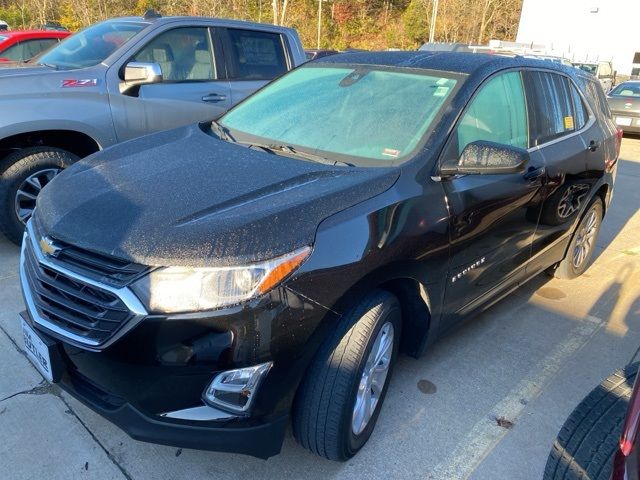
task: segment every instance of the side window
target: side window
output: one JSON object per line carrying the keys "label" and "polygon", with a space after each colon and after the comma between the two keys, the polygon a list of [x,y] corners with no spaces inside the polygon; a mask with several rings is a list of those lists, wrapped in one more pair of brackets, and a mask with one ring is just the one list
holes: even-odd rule
{"label": "side window", "polygon": [[178,28],[162,33],[148,44],[134,57],[133,61],[159,64],[162,70],[164,81],[169,82],[200,81],[212,80],[216,78],[216,74],[209,36],[208,28],[201,28]]}
{"label": "side window", "polygon": [[575,86],[571,85],[570,87],[571,91],[574,109],[574,117],[575,129],[578,130],[582,129],[587,122],[588,118],[588,112],[583,100]]}
{"label": "side window", "polygon": [[527,149],[529,145],[527,112],[523,84],[520,72],[511,72],[494,77],[486,83],[471,101],[469,106],[456,129],[459,156],[467,145],[478,140],[484,140]]}
{"label": "side window", "polygon": [[22,61],[24,58],[23,50],[24,51],[24,43],[17,43],[8,48],[0,54],[0,57],[5,58],[11,61]]}
{"label": "side window", "polygon": [[227,29],[229,41],[229,50],[228,54],[230,75],[231,79],[240,80],[271,80],[287,72],[288,68],[282,38],[279,34],[239,29]]}
{"label": "side window", "polygon": [[51,47],[52,45],[57,43],[57,40],[53,39],[39,39],[37,40],[31,40],[24,43],[24,51],[23,49],[24,60],[28,60],[32,58]]}
{"label": "side window", "polygon": [[569,81],[563,76],[551,73],[535,71],[529,71],[527,75],[527,86],[529,101],[529,109],[532,120],[531,136],[533,145],[540,145],[572,132],[576,131],[576,122],[574,118],[572,95],[570,88]]}

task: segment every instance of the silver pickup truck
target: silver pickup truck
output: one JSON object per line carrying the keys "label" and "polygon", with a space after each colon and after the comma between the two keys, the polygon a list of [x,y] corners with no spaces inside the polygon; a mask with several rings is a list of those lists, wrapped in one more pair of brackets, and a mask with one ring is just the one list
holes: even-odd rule
{"label": "silver pickup truck", "polygon": [[143,17],[113,19],[92,26],[74,35],[35,60],[18,68],[0,68],[0,230],[15,243],[20,242],[24,224],[32,214],[38,193],[60,171],[79,159],[112,145],[153,132],[216,118],[263,85],[307,60],[296,30],[277,26],[219,19],[191,17],[164,17],[154,14]]}

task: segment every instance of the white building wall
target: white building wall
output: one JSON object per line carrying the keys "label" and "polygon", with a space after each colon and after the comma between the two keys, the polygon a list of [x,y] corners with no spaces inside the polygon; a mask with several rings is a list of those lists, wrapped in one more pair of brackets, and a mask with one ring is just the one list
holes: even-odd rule
{"label": "white building wall", "polygon": [[517,42],[527,43],[544,44],[550,53],[563,56],[574,61],[612,60],[614,69],[625,76],[631,74],[634,52],[640,52],[640,0],[524,0],[517,38]]}

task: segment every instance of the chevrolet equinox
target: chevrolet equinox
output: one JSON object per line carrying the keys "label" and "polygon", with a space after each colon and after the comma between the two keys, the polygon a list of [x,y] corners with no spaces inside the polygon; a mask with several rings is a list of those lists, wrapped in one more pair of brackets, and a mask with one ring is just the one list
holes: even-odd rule
{"label": "chevrolet equinox", "polygon": [[289,420],[295,437],[305,448],[330,459],[345,460],[357,453],[373,432],[399,351],[415,357],[464,318],[485,309],[543,271],[568,279],[582,274],[590,263],[601,222],[611,199],[621,138],[596,79],[578,70],[534,59],[466,53],[368,52],[328,56],[287,73],[214,121],[154,134],[113,147],[70,166],[43,189],[23,239],[19,274],[27,309],[20,315],[27,354],[43,375],[139,440],[191,448],[241,453],[266,458],[279,453]]}

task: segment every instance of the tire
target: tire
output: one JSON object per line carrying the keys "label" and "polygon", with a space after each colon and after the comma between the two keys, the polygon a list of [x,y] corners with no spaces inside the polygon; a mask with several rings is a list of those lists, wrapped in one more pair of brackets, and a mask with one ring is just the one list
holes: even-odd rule
{"label": "tire", "polygon": [[[576,278],[584,273],[588,267],[595,248],[595,244],[600,228],[603,216],[603,205],[600,197],[596,196],[591,202],[587,208],[575,231],[568,248],[565,257],[558,265],[553,274],[556,278],[565,279],[571,279]],[[576,257],[579,245],[585,248],[584,256],[580,256],[581,261],[577,262]],[[585,242],[585,236],[588,232],[589,239]],[[594,223],[591,227],[592,219]]]}
{"label": "tire", "polygon": [[543,480],[609,480],[611,473],[614,453],[616,452],[639,364],[636,363],[614,373],[588,394],[566,420],[554,443],[546,464]]}
{"label": "tire", "polygon": [[[68,167],[79,159],[76,155],[60,149],[49,147],[34,147],[20,150],[8,155],[2,162],[4,170],[0,174],[0,229],[10,241],[20,245],[27,216],[21,219],[16,209],[17,195],[19,190],[29,195],[37,196],[41,188],[45,186],[56,173]],[[36,202],[25,196],[21,196],[22,205],[30,207]],[[32,179],[34,183],[29,183],[26,179]],[[27,212],[30,208],[24,208],[22,212]]]}
{"label": "tire", "polygon": [[[395,296],[387,292],[376,290],[343,316],[334,332],[321,347],[306,374],[298,391],[293,410],[293,430],[296,440],[307,449],[330,460],[345,461],[354,456],[366,443],[374,428],[389,384],[399,345],[401,330],[401,314],[399,302]],[[379,395],[368,422],[359,422],[354,414],[358,392],[373,392],[375,383],[370,386],[363,374],[377,338],[389,338],[389,330],[393,334],[387,372],[381,389],[377,388]],[[359,398],[368,398],[364,393]]]}

